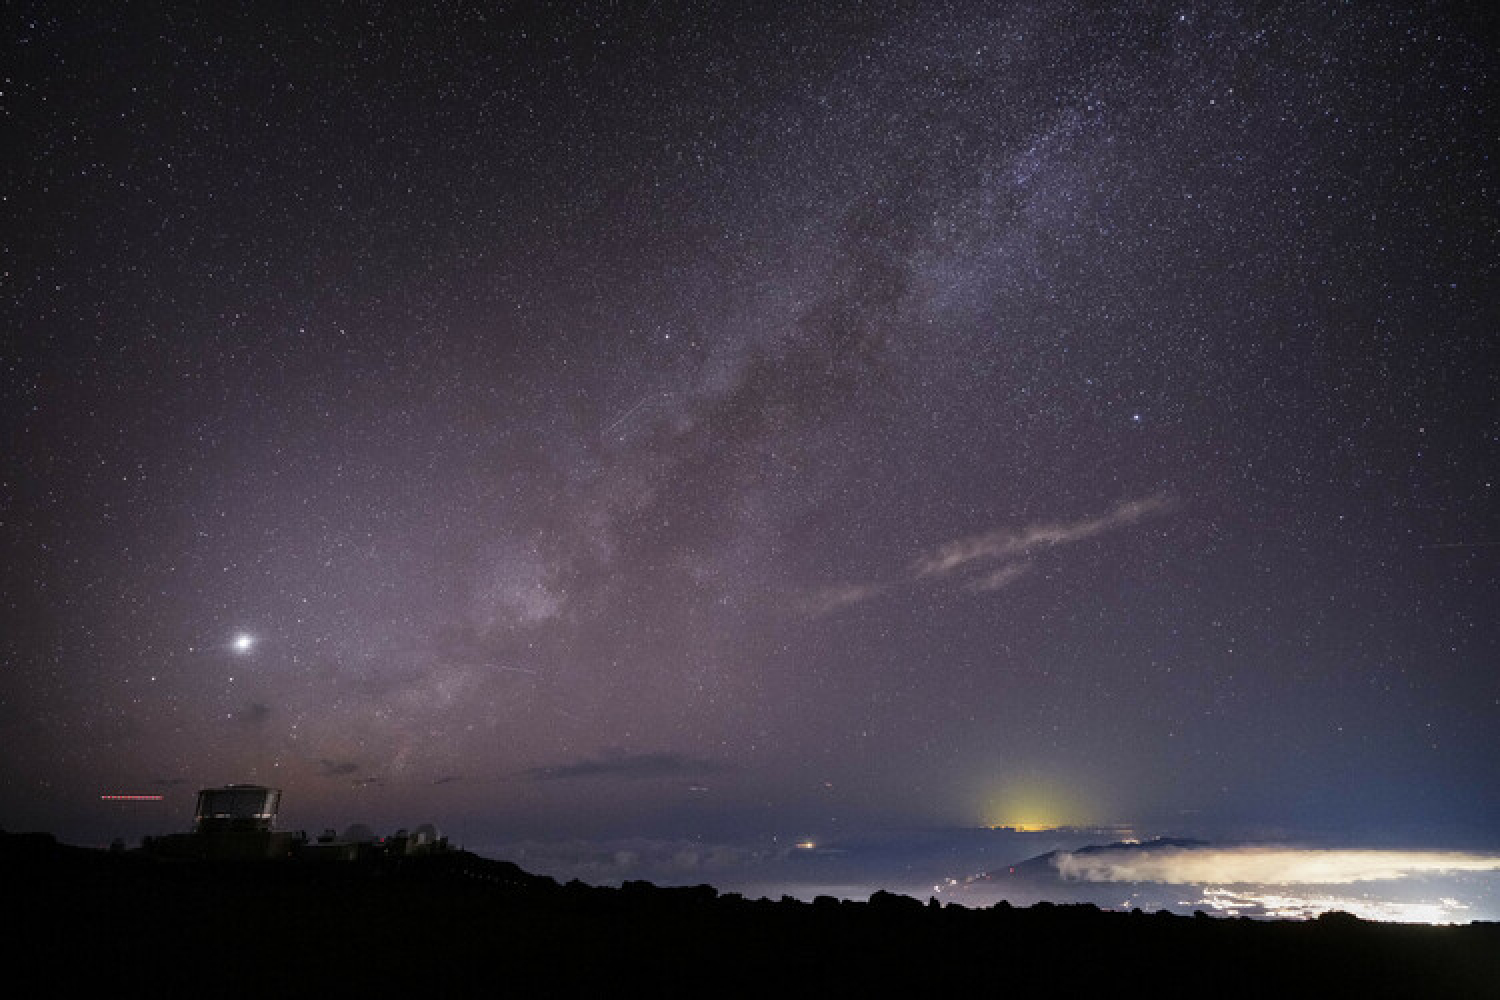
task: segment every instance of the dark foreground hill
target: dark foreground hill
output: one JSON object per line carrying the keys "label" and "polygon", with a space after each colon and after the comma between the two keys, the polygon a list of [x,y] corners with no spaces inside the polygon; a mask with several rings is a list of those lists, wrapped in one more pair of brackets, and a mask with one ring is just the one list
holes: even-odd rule
{"label": "dark foreground hill", "polygon": [[1307,922],[1265,922],[1106,912],[1087,905],[976,909],[928,904],[879,892],[867,903],[748,900],[704,886],[671,890],[633,882],[620,889],[563,884],[463,852],[365,863],[177,862],[64,847],[44,835],[0,836],[0,885],[11,980],[43,984],[26,995],[195,996],[604,996],[646,986],[652,995],[1163,996],[1500,997],[1500,924],[1437,927],[1367,923],[1342,914]]}

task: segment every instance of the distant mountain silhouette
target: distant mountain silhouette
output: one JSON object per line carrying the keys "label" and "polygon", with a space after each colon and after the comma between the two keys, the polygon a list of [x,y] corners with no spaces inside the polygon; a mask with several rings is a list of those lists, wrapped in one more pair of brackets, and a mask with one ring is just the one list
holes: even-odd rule
{"label": "distant mountain silhouette", "polygon": [[1144,841],[1115,842],[1105,845],[1093,845],[1070,851],[1055,850],[973,878],[970,882],[1006,882],[1020,880],[1035,882],[1062,882],[1071,881],[1058,870],[1057,859],[1061,854],[1106,858],[1113,854],[1146,852],[1169,849],[1200,848],[1210,846],[1208,842],[1185,838],[1156,838]]}

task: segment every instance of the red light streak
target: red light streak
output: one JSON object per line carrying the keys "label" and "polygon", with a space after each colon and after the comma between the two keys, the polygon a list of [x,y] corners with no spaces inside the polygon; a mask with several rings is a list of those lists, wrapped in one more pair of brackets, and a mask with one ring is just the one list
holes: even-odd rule
{"label": "red light streak", "polygon": [[106,801],[163,801],[163,795],[137,794],[101,794],[100,799]]}

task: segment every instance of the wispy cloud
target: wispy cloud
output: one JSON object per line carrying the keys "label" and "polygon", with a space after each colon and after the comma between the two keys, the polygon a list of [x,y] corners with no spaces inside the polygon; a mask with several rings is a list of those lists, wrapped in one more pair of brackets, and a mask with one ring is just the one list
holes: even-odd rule
{"label": "wispy cloud", "polygon": [[[1053,547],[1083,541],[1138,522],[1152,515],[1169,511],[1175,504],[1169,496],[1159,494],[1123,503],[1101,516],[1078,521],[1035,525],[1020,531],[1002,529],[952,540],[918,556],[910,562],[905,578],[889,582],[844,583],[822,587],[802,595],[795,609],[812,617],[826,616],[885,594],[893,589],[926,580],[939,579],[964,570],[975,570],[979,574],[964,582],[964,588],[976,592],[996,592],[1014,583],[1030,572],[1033,564],[1025,558],[1043,547]],[[983,563],[999,564],[983,568]]]}
{"label": "wispy cloud", "polygon": [[1018,562],[1004,565],[972,581],[968,585],[969,589],[980,592],[987,592],[999,590],[1009,585],[1029,573],[1033,565],[1027,562]]}
{"label": "wispy cloud", "polygon": [[920,578],[948,575],[975,562],[1001,560],[1024,555],[1037,549],[1079,542],[1136,522],[1146,517],[1170,509],[1172,501],[1163,494],[1124,503],[1102,516],[1080,521],[1035,525],[1020,531],[1001,529],[950,541],[915,559],[911,567],[914,574]]}
{"label": "wispy cloud", "polygon": [[234,715],[235,721],[249,728],[263,728],[273,712],[271,707],[265,703],[256,701],[249,703]]}
{"label": "wispy cloud", "polygon": [[532,781],[550,781],[598,778],[644,779],[697,775],[725,770],[726,765],[721,762],[698,759],[670,753],[627,754],[623,753],[607,753],[601,756],[559,766],[531,768],[520,773],[524,779]]}
{"label": "wispy cloud", "polygon": [[318,761],[321,777],[340,777],[352,774],[359,770],[359,764],[354,761],[343,761],[323,758]]}
{"label": "wispy cloud", "polygon": [[823,587],[804,595],[800,607],[804,613],[817,617],[829,614],[882,595],[889,589],[887,585],[876,583],[849,583]]}
{"label": "wispy cloud", "polygon": [[1091,882],[1147,882],[1181,884],[1263,885],[1333,885],[1397,879],[1423,875],[1500,871],[1500,857],[1456,852],[1380,850],[1327,850],[1272,847],[1238,847],[1234,848],[1196,848],[1106,851],[1092,854],[1062,852],[1053,861],[1062,877]]}

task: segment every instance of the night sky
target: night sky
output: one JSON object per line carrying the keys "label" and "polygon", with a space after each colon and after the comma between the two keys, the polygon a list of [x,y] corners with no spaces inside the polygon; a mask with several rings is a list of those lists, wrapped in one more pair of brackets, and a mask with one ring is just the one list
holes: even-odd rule
{"label": "night sky", "polygon": [[[964,3],[913,4],[9,5],[4,15],[0,331],[0,826],[84,838],[186,828],[197,787],[247,780],[283,787],[288,826],[437,824],[498,837],[734,837],[991,825],[1137,825],[1163,832],[1308,830],[1458,840],[1500,825],[1500,571],[1496,26],[1485,5]],[[163,794],[161,805],[105,806],[109,793]]]}

